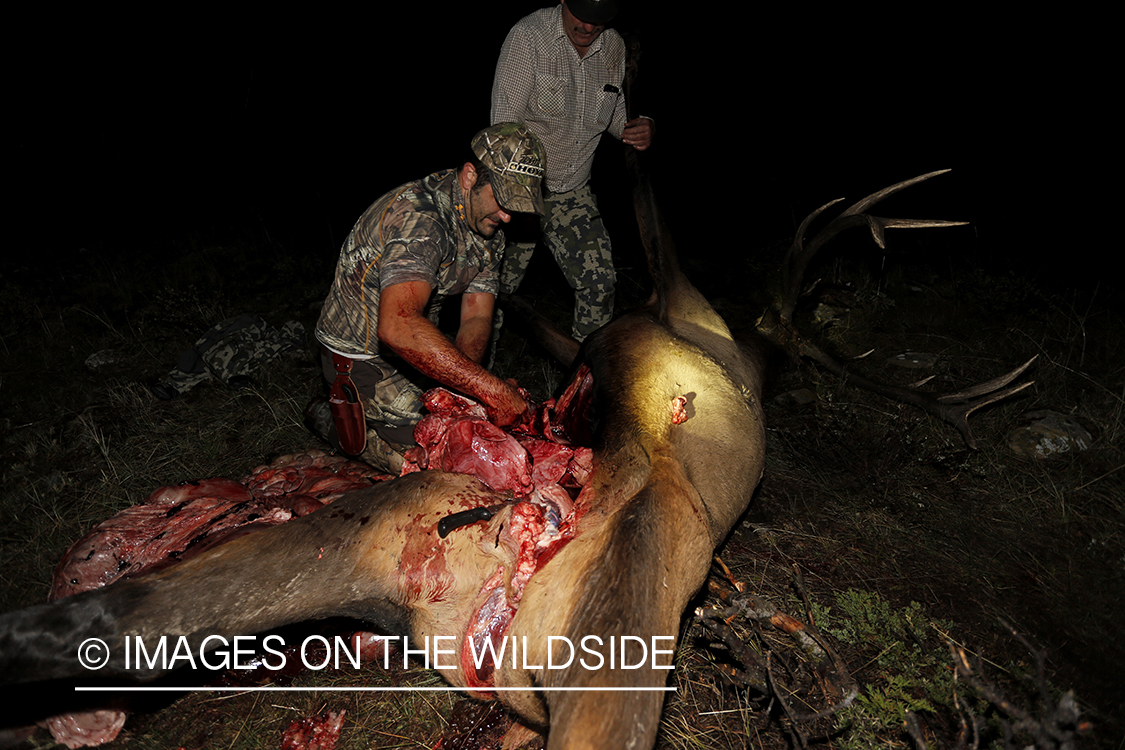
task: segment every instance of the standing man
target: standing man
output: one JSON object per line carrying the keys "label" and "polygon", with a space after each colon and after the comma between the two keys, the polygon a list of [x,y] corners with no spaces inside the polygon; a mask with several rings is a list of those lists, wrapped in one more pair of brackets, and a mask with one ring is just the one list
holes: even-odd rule
{"label": "standing man", "polygon": [[[324,348],[322,361],[325,378],[334,385],[332,420],[327,402],[309,406],[305,416],[315,432],[382,470],[399,473],[403,452],[413,444],[413,427],[424,415],[420,398],[428,378],[481,401],[496,424],[503,426],[516,422],[528,407],[516,388],[488,372],[480,363],[488,344],[504,242],[501,225],[510,221],[512,212],[543,213],[541,182],[545,159],[539,140],[525,127],[515,123],[499,123],[479,132],[471,142],[472,155],[460,169],[439,172],[386,193],[364,212],[343,244],[332,285],[314,333]],[[459,330],[452,341],[436,328],[438,312],[444,297],[462,294]]]}
{"label": "standing man", "polygon": [[[643,117],[627,122],[622,88],[626,49],[620,34],[606,27],[617,12],[618,0],[561,0],[559,5],[537,11],[517,22],[503,44],[494,79],[491,108],[491,122],[523,122],[543,143],[547,151],[545,215],[540,219],[543,238],[576,294],[572,334],[579,341],[612,319],[615,279],[610,241],[588,182],[595,150],[604,131],[641,151],[650,146],[654,131],[652,120]],[[524,277],[535,243],[509,243],[505,252],[500,291],[512,294]]]}

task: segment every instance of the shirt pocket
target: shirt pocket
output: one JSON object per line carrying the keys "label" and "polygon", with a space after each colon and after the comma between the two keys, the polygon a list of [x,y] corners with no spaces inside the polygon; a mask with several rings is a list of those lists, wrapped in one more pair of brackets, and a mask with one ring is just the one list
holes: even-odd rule
{"label": "shirt pocket", "polygon": [[603,128],[608,128],[612,121],[618,98],[620,95],[620,91],[606,91],[604,88],[596,93],[595,98],[595,109],[596,123]]}
{"label": "shirt pocket", "polygon": [[564,78],[543,74],[536,74],[535,104],[541,114],[556,117],[560,116],[565,112],[566,89],[566,82]]}

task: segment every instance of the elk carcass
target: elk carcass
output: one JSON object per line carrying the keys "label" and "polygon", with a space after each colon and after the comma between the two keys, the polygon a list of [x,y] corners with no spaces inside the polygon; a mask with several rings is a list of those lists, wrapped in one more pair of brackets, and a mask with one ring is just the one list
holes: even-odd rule
{"label": "elk carcass", "polygon": [[[593,388],[589,419],[593,469],[568,512],[554,519],[548,506],[487,487],[472,476],[429,470],[413,473],[346,495],[313,514],[230,541],[171,568],[0,617],[0,681],[11,683],[83,675],[76,651],[88,637],[105,640],[112,657],[97,677],[153,678],[160,670],[124,664],[125,638],[182,637],[196,650],[207,638],[259,633],[297,621],[339,616],[361,619],[418,644],[441,636],[454,642],[455,658],[437,666],[449,683],[483,696],[500,687],[499,698],[530,724],[546,729],[550,748],[652,747],[665,695],[657,690],[669,682],[671,657],[648,658],[638,669],[621,669],[621,643],[646,644],[652,649],[674,649],[684,609],[706,578],[713,554],[744,511],[763,472],[765,433],[760,402],[766,348],[760,337],[737,341],[721,318],[681,272],[672,242],[659,217],[650,183],[637,168],[636,209],[655,289],[648,304],[596,332],[581,347],[562,347]],[[917,180],[897,185],[851,207],[840,222],[867,224],[880,240],[884,228],[909,224],[867,215],[869,205]],[[972,408],[1014,391],[1004,388],[1023,368],[977,391],[959,412],[941,414],[958,425]],[[793,334],[784,303],[765,328],[797,353],[820,354]],[[585,660],[572,660],[564,669],[547,669],[550,638],[583,645]],[[488,645],[518,644],[519,658],[478,658]],[[621,688],[609,691],[553,690],[549,688]]]}

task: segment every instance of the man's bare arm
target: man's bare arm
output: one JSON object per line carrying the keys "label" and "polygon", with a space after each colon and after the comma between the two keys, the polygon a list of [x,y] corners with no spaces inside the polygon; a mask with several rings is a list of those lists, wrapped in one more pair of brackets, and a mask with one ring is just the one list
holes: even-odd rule
{"label": "man's bare arm", "polygon": [[462,324],[456,345],[437,329],[423,313],[432,291],[428,283],[416,281],[394,284],[381,291],[378,333],[379,339],[420,372],[447,386],[476,398],[485,404],[493,421],[502,427],[516,422],[528,406],[515,388],[490,373],[478,364],[488,341],[489,331],[483,328],[483,307],[488,306],[488,327],[491,323],[492,295],[469,295],[473,297],[489,297],[489,301],[479,300],[469,304],[474,313],[465,319],[465,301],[462,308]]}
{"label": "man's bare arm", "polygon": [[490,339],[495,298],[492,294],[479,293],[462,295],[460,327],[455,341],[456,347],[467,357],[478,364],[482,362]]}

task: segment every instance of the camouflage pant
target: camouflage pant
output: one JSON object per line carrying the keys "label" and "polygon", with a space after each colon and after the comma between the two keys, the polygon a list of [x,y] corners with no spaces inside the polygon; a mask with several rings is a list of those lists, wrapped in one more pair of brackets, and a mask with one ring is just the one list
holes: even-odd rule
{"label": "camouflage pant", "polygon": [[215,378],[227,384],[236,376],[247,376],[250,372],[283,351],[303,348],[305,344],[305,330],[298,321],[289,321],[279,330],[269,325],[257,315],[245,314],[221,322],[204,334],[192,348],[181,353],[176,366],[160,381],[175,392],[182,394],[205,380]]}
{"label": "camouflage pant", "polygon": [[[422,389],[380,358],[353,361],[350,376],[363,401],[365,418],[367,423],[367,445],[360,458],[370,465],[393,474],[400,473],[405,450],[414,445],[413,427],[426,413],[421,400]],[[322,349],[322,372],[329,385],[334,381],[336,374],[331,355]]]}
{"label": "camouflage pant", "polygon": [[[588,184],[571,192],[545,195],[546,213],[541,222],[542,237],[575,294],[575,304],[572,328],[572,336],[579,341],[613,319],[615,275],[610,241],[593,193]],[[535,247],[534,243],[510,242],[506,245],[501,277],[501,291],[509,294],[515,291],[524,278]],[[502,323],[502,314],[496,316],[496,332]]]}

